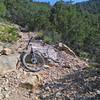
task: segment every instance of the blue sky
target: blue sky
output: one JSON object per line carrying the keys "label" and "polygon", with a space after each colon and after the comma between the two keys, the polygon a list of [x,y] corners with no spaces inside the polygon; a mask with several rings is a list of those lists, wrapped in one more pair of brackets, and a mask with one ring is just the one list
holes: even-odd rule
{"label": "blue sky", "polygon": [[[50,4],[53,4],[57,1],[59,0],[32,0],[35,1],[46,2],[50,2]],[[72,0],[72,1],[77,2],[88,1],[86,0]],[[71,0],[63,0],[65,1],[69,1]]]}

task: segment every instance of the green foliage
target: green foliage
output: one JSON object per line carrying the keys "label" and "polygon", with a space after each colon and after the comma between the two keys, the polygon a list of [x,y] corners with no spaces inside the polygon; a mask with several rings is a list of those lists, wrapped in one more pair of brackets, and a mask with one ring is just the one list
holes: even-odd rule
{"label": "green foliage", "polygon": [[87,13],[88,13],[88,12],[92,14],[96,14],[100,13],[100,0],[90,0],[86,2],[78,3],[76,6],[78,7],[78,11],[79,10],[84,13],[84,12]]}
{"label": "green foliage", "polygon": [[7,18],[13,22],[19,24],[19,25],[23,25],[23,26],[27,24],[28,23],[31,16],[31,1],[29,0],[5,0],[5,2],[4,2],[6,6],[7,10],[8,8],[7,13]]}
{"label": "green foliage", "polygon": [[52,32],[45,32],[43,36],[44,43],[45,42],[50,44],[54,44],[60,42],[61,38],[61,34],[60,34],[56,32],[50,31]]}
{"label": "green foliage", "polygon": [[52,38],[47,36],[43,36],[45,37],[43,39],[45,43],[51,44],[52,42]]}
{"label": "green foliage", "polygon": [[41,32],[36,32],[36,36],[37,34],[36,38],[40,39],[43,38],[44,33],[40,31]]}
{"label": "green foliage", "polygon": [[4,1],[2,1],[4,0],[0,1],[0,21],[3,21],[6,14],[6,10],[7,12],[6,7],[4,4]]}
{"label": "green foliage", "polygon": [[50,5],[42,3],[33,3],[32,8],[33,9],[32,13],[33,15],[30,21],[30,26],[29,26],[31,30],[37,31],[44,30],[48,30],[48,29],[50,25],[49,16],[50,18]]}
{"label": "green foliage", "polygon": [[[46,3],[32,2],[32,0],[3,0],[1,1],[0,2],[0,17],[3,16],[2,18],[6,17],[6,19],[17,24],[22,26],[23,27],[28,26],[29,30],[39,32],[38,35],[39,38],[43,38],[45,42],[50,43],[50,44],[53,43],[62,42],[66,44],[70,47],[78,54],[84,57],[88,56],[86,55],[88,54],[84,54],[84,52],[89,53],[89,54],[94,61],[100,62],[99,58],[100,52],[99,53],[100,49],[100,0],[90,0],[86,2],[75,4],[70,3],[72,2],[65,2],[62,0],[60,0],[57,2],[52,6],[50,4]],[[12,29],[5,29],[5,33],[17,33]],[[6,40],[10,40],[11,42],[11,38]],[[14,38],[15,40],[15,37],[11,37]],[[4,40],[6,39],[1,38]],[[42,30],[42,35],[41,33]],[[4,33],[3,36],[4,38]],[[14,36],[16,35],[11,35]],[[82,52],[81,54],[79,53]]]}
{"label": "green foliage", "polygon": [[6,42],[10,42],[15,41],[19,38],[18,31],[18,29],[12,25],[10,24],[6,24],[0,23],[0,41]]}
{"label": "green foliage", "polygon": [[85,52],[83,52],[81,51],[79,55],[82,59],[89,58],[89,53]]}

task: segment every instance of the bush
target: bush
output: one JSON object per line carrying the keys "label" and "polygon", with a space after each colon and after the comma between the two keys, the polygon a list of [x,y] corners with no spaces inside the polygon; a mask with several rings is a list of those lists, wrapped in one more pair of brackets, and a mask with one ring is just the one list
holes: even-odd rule
{"label": "bush", "polygon": [[79,55],[82,59],[89,58],[89,53],[85,52],[80,52]]}
{"label": "bush", "polygon": [[53,44],[57,43],[61,41],[61,34],[60,34],[56,32],[45,32],[43,38],[44,42],[51,44]]}
{"label": "bush", "polygon": [[18,28],[16,26],[6,23],[7,24],[1,23],[0,24],[0,41],[4,42],[8,42],[17,41],[17,40],[19,37],[18,32]]}
{"label": "bush", "polygon": [[51,44],[52,42],[52,38],[48,37],[49,36],[44,36],[43,39],[45,43]]}
{"label": "bush", "polygon": [[37,34],[36,38],[38,39],[42,39],[44,34],[43,32],[36,32],[36,36]]}

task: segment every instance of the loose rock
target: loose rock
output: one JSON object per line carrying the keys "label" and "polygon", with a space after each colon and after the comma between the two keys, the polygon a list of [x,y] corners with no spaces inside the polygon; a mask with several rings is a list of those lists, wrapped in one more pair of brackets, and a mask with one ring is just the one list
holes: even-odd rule
{"label": "loose rock", "polygon": [[1,52],[2,55],[8,55],[13,53],[11,49],[9,48],[4,48]]}

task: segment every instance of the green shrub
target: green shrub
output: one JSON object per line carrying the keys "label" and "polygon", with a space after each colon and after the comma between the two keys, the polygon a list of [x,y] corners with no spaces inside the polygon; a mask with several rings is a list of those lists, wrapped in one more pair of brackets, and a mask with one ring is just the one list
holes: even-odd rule
{"label": "green shrub", "polygon": [[61,42],[61,34],[57,32],[54,32],[53,37],[53,42],[56,43]]}
{"label": "green shrub", "polygon": [[48,36],[44,36],[43,39],[45,43],[51,44],[52,42],[52,38],[51,38]]}
{"label": "green shrub", "polygon": [[36,32],[37,38],[43,38],[44,33],[42,32]]}
{"label": "green shrub", "polygon": [[44,42],[51,44],[53,44],[57,43],[61,41],[61,34],[60,34],[56,32],[45,32],[43,38]]}
{"label": "green shrub", "polygon": [[6,23],[8,24],[0,23],[0,41],[4,42],[8,42],[17,41],[17,40],[19,37],[18,32],[18,28],[16,26]]}
{"label": "green shrub", "polygon": [[85,52],[80,52],[79,56],[83,59],[85,58],[89,58],[89,53]]}

